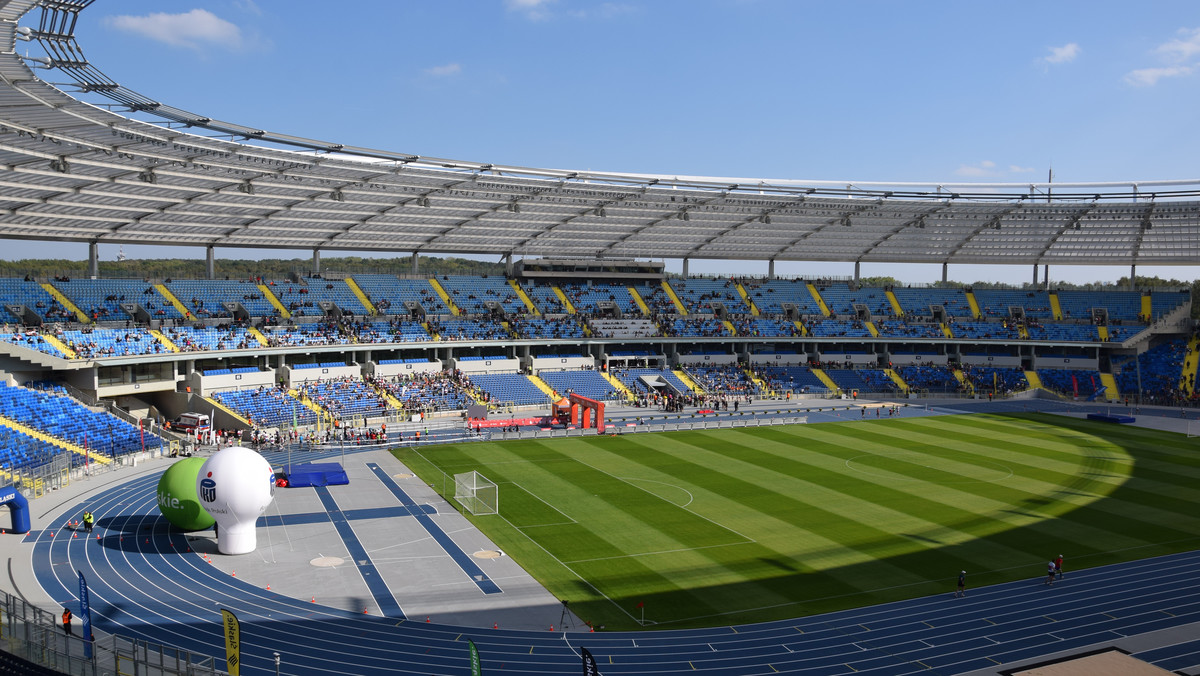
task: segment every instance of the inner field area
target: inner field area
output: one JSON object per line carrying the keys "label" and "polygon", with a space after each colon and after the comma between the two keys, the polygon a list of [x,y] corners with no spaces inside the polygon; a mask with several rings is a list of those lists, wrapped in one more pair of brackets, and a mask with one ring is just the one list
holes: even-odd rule
{"label": "inner field area", "polygon": [[1048,560],[1064,554],[1068,570],[1194,549],[1200,541],[1197,444],[1183,435],[1040,414],[972,415],[529,441],[489,442],[395,451],[398,458],[434,488],[453,497],[453,474],[476,470],[499,485],[499,515],[469,517],[484,533],[586,621],[611,629],[710,626],[780,619],[952,590],[959,570],[968,571],[969,587],[1042,576]]}

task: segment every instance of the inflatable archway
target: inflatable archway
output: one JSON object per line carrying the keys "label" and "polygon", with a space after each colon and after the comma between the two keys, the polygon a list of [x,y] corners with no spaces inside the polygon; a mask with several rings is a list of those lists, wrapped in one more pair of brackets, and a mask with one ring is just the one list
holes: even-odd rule
{"label": "inflatable archway", "polygon": [[0,504],[7,504],[10,508],[12,524],[12,533],[28,533],[31,527],[28,501],[14,486],[0,487]]}

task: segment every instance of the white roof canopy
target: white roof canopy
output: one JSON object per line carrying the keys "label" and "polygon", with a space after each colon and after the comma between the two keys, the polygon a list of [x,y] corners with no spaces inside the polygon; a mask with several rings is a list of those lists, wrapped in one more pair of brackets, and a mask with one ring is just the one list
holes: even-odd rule
{"label": "white roof canopy", "polygon": [[[1200,180],[1131,182],[1123,184],[933,185],[660,176],[538,169],[429,158],[303,139],[215,120],[167,106],[117,85],[85,60],[73,34],[75,15],[92,0],[0,0],[0,227],[0,237],[134,244],[607,258],[690,258],[931,263],[1085,264],[1194,264],[1200,261]],[[38,78],[14,48],[19,35],[39,41],[49,56],[39,61],[74,79],[82,92],[109,97],[119,110],[156,117],[158,124],[137,120],[80,100]],[[26,14],[39,22],[37,29],[16,26]],[[228,139],[198,135],[200,129],[225,135]]]}

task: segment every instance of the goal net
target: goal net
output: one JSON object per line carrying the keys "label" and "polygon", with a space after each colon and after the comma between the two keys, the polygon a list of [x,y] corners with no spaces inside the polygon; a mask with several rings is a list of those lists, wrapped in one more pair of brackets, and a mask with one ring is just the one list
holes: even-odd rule
{"label": "goal net", "polygon": [[455,474],[455,499],[465,510],[474,515],[489,515],[498,513],[498,486],[476,471],[472,471],[467,473]]}

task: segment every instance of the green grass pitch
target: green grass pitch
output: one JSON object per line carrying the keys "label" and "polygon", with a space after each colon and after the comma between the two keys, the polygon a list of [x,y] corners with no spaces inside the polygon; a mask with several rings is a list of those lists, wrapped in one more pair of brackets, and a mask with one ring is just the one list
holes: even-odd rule
{"label": "green grass pitch", "polygon": [[453,495],[453,474],[476,469],[499,486],[500,514],[470,518],[484,533],[586,621],[612,629],[638,628],[644,614],[647,627],[676,628],[736,624],[785,618],[942,592],[951,593],[959,569],[968,570],[969,587],[1043,575],[1046,561],[1062,553],[1070,570],[1193,549],[1200,543],[1200,445],[1182,435],[1046,415],[1013,416],[964,415],[739,429],[466,444],[394,451],[400,460],[444,495]]}

